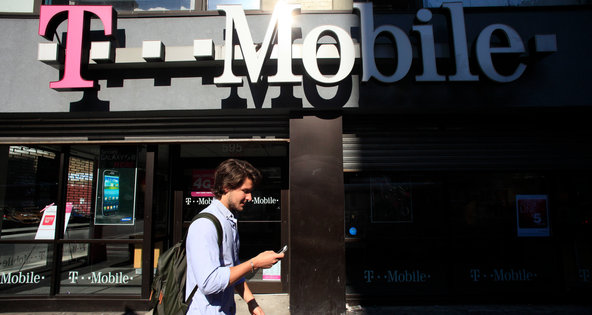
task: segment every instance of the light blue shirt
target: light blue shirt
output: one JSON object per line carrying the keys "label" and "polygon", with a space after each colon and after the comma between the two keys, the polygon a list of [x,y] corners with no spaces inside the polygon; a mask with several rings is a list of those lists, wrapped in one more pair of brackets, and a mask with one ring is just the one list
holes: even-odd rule
{"label": "light blue shirt", "polygon": [[[210,220],[203,218],[194,221],[189,228],[186,245],[187,263],[186,298],[187,298],[197,283],[198,288],[191,303],[187,314],[235,314],[236,310],[234,299],[234,285],[228,286],[230,275],[230,267],[240,264],[238,256],[240,245],[237,226],[237,221],[232,213],[218,200],[214,198],[210,206],[202,211],[215,215],[221,223],[223,231],[222,253],[220,253],[217,240],[217,232],[214,224]],[[243,282],[244,278],[235,283],[238,284]]]}

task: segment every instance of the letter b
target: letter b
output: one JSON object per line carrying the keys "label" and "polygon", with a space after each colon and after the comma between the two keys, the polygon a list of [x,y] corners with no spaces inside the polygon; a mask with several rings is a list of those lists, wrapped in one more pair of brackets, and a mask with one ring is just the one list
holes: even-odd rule
{"label": "letter b", "polygon": [[[410,40],[403,30],[393,25],[382,25],[374,30],[374,21],[372,13],[372,3],[355,3],[353,7],[360,12],[360,18],[362,42],[362,58],[363,70],[362,81],[367,82],[373,77],[382,82],[387,83],[392,83],[400,80],[404,78],[410,70],[412,62],[412,48]],[[376,38],[383,33],[390,35],[396,47],[396,70],[392,75],[388,76],[381,73],[377,68],[374,51]]]}

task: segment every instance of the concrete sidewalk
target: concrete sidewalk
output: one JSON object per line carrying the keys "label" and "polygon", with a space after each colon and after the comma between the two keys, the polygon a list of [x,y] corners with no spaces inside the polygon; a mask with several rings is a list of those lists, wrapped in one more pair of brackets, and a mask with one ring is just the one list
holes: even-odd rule
{"label": "concrete sidewalk", "polygon": [[[256,301],[262,308],[267,315],[290,315],[289,306],[289,294],[255,294]],[[237,295],[235,295],[235,300],[237,307],[237,315],[250,314],[247,306],[245,302]]]}
{"label": "concrete sidewalk", "polygon": [[[256,294],[256,299],[259,305],[263,308],[267,315],[289,315],[289,294]],[[0,314],[5,315],[124,315],[151,315],[152,311],[139,311],[124,313],[124,309],[120,312],[32,312],[6,313],[1,311],[1,305],[0,307]],[[239,295],[235,295],[235,299],[237,307],[237,315],[248,315],[249,313],[248,308],[246,304]]]}
{"label": "concrete sidewalk", "polygon": [[[504,305],[433,305],[411,306],[370,306],[346,305],[347,310],[344,315],[368,315],[401,314],[405,315],[420,314],[442,314],[463,315],[467,314],[472,315],[482,314],[489,315],[517,315],[528,314],[561,315],[565,314],[572,315],[592,315],[592,304],[588,305]],[[256,297],[259,305],[261,305],[267,315],[289,315],[289,294],[257,294]],[[0,309],[0,314],[5,315],[123,315],[151,315],[151,312],[140,311],[124,313],[124,311],[118,312],[36,312],[14,313],[3,313]],[[237,295],[235,297],[237,308],[237,315],[248,315],[249,313],[245,302]]]}
{"label": "concrete sidewalk", "polygon": [[577,305],[427,305],[423,306],[367,306],[363,307],[357,306],[348,306],[347,315],[383,315],[387,314],[408,315],[417,314],[440,315],[476,315],[480,314],[489,315],[517,315],[530,314],[553,315],[581,315],[592,314],[592,305],[587,306]]}

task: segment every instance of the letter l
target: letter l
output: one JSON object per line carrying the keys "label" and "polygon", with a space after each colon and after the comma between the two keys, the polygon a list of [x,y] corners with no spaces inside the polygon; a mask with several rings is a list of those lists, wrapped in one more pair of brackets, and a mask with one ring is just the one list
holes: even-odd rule
{"label": "letter l", "polygon": [[454,2],[450,3],[445,3],[441,5],[450,11],[450,17],[454,47],[454,51],[456,70],[456,74],[449,76],[449,81],[478,81],[478,75],[473,75],[470,71],[468,57],[468,51],[467,44],[465,23],[462,2]]}

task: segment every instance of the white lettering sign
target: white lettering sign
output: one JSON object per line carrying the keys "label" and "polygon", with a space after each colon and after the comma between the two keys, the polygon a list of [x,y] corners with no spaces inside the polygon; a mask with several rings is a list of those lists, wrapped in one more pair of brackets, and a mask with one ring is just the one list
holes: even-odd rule
{"label": "white lettering sign", "polygon": [[[354,45],[352,39],[346,31],[336,26],[326,26],[320,26],[312,30],[307,36],[304,41],[303,48],[303,64],[308,74],[317,82],[327,84],[335,84],[343,80],[350,75],[354,65],[355,60],[354,49]],[[334,76],[324,76],[319,69],[317,61],[317,43],[319,38],[324,35],[334,35],[339,46],[340,58],[339,70]]]}
{"label": "white lettering sign", "polygon": [[279,202],[279,199],[278,199],[271,197],[254,197],[252,200],[253,203],[257,205],[270,205],[275,204]]}
{"label": "white lettering sign", "polygon": [[0,285],[23,284],[36,284],[40,283],[40,281],[45,279],[45,276],[38,275],[31,271],[32,272],[21,272],[15,273],[11,272],[7,273],[4,272],[0,273]]}
{"label": "white lettering sign", "polygon": [[424,283],[428,282],[432,276],[428,273],[417,269],[415,270],[388,270],[383,273],[377,272],[374,270],[364,270],[364,279],[366,283],[381,282],[401,284]]}
{"label": "white lettering sign", "polygon": [[80,280],[90,281],[90,284],[106,284],[110,285],[115,284],[126,284],[135,278],[133,276],[129,276],[121,272],[116,272],[114,273],[110,272],[104,273],[100,271],[98,272],[93,272],[89,275],[85,276],[80,276],[78,271],[70,271],[68,278],[72,284],[79,283]]}
{"label": "white lettering sign", "polygon": [[526,282],[535,280],[537,278],[537,274],[528,270],[524,268],[520,269],[514,269],[494,268],[490,273],[484,272],[480,269],[476,268],[474,269],[470,269],[469,272],[470,279],[474,282],[486,281],[501,282]]}
{"label": "white lettering sign", "polygon": [[[225,45],[217,55],[212,39],[201,39],[193,41],[195,46],[188,47],[194,52],[193,58],[184,61],[200,63],[202,59],[223,58],[223,74],[213,79],[215,84],[222,85],[241,85],[243,80],[232,71],[236,61],[242,59],[247,70],[248,79],[252,84],[263,81],[262,68],[271,57],[277,59],[277,73],[266,78],[269,84],[302,82],[303,76],[293,74],[294,59],[302,58],[305,73],[319,84],[334,85],[348,78],[352,72],[356,56],[355,45],[349,32],[335,25],[320,25],[305,35],[302,46],[293,44],[292,27],[292,15],[300,12],[299,5],[279,3],[274,10],[266,29],[262,43],[255,43],[243,9],[240,5],[218,5],[218,10],[225,15]],[[354,3],[353,7],[360,17],[360,56],[362,60],[362,83],[372,78],[385,83],[397,82],[407,76],[412,66],[413,54],[409,33],[417,33],[419,38],[418,48],[421,73],[414,76],[417,82],[468,81],[479,81],[480,77],[476,74],[478,69],[471,69],[469,48],[462,1],[444,3],[441,10],[449,16],[450,52],[455,66],[454,73],[447,75],[440,74],[437,69],[434,25],[430,24],[434,14],[427,8],[418,10],[414,24],[408,32],[394,25],[381,25],[375,28],[372,3]],[[517,80],[525,72],[526,64],[520,62],[505,75],[497,71],[492,55],[501,54],[520,56],[526,53],[523,39],[512,27],[502,24],[490,24],[480,31],[475,43],[476,65],[484,76],[494,82],[511,82]],[[394,39],[395,53],[392,58],[396,66],[393,75],[384,75],[377,67],[374,50],[377,37],[385,33]],[[54,19],[62,18],[61,11],[96,12],[97,6],[42,6],[40,17],[40,35],[51,39],[54,32],[48,28]],[[319,68],[319,39],[326,35],[333,37],[337,43],[322,45],[339,48],[329,57],[339,61],[337,73],[333,75],[323,74]],[[75,38],[81,43],[66,50],[66,63],[76,66],[64,68],[79,69],[81,64],[89,63],[81,57],[85,55],[81,50],[90,45],[83,45],[82,31],[84,19],[68,21],[68,29],[77,30]],[[68,71],[68,76],[51,87],[62,90],[94,87],[76,71]],[[555,34],[537,34],[534,39],[536,43],[534,52],[548,53],[557,51]],[[103,18],[107,35],[112,34],[108,29],[113,23],[107,23],[109,18],[115,20],[116,14],[108,14]],[[506,46],[492,45],[492,39],[501,34]],[[115,58],[96,58],[102,62],[126,63],[131,61],[119,61]],[[39,59],[50,64],[58,62],[57,57],[44,57]],[[167,63],[166,59],[161,56],[155,62]],[[165,51],[165,45],[160,42],[161,54]],[[40,51],[48,44],[39,46]]]}
{"label": "white lettering sign", "polygon": [[257,52],[243,10],[241,6],[233,5],[220,5],[216,8],[226,14],[226,28],[225,37],[227,42],[225,46],[224,73],[219,77],[214,78],[214,83],[219,84],[238,84],[242,83],[242,79],[234,75],[232,71],[232,62],[234,58],[234,53],[233,30],[235,30],[237,35],[242,53],[248,72],[249,79],[253,83],[259,82],[261,70],[264,62],[268,56],[268,52],[272,46],[272,39],[277,27],[279,52],[278,57],[278,70],[276,75],[268,78],[269,83],[276,83],[301,82],[301,76],[297,76],[292,73],[292,44],[291,13],[299,7],[295,5],[287,5],[280,2],[276,7],[273,13],[261,46]]}

